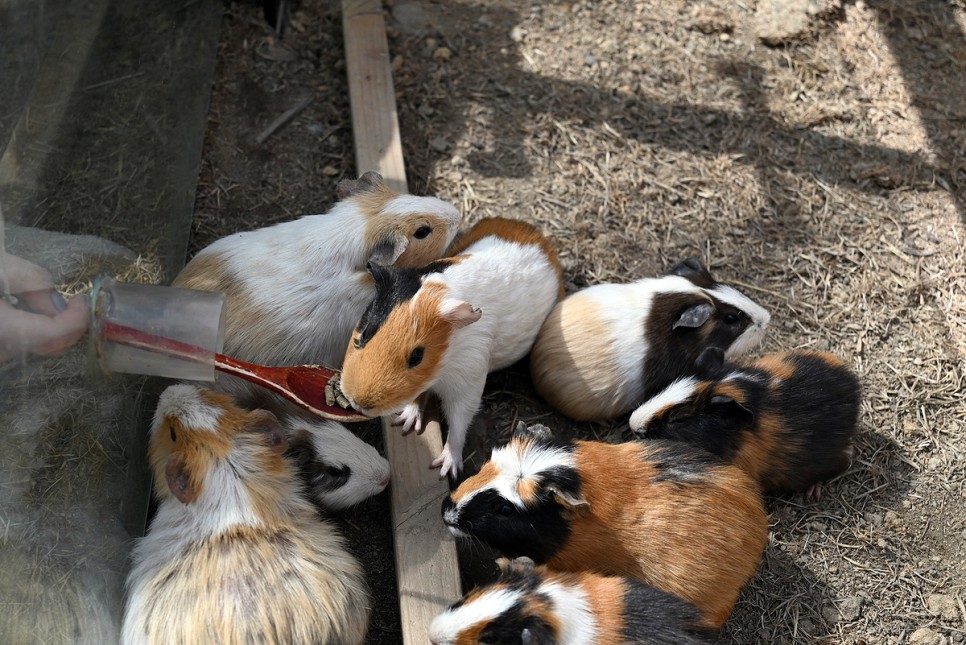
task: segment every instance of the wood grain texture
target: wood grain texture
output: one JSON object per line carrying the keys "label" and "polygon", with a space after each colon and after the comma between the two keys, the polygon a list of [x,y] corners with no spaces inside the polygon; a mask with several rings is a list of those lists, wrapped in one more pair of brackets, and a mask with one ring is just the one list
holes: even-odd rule
{"label": "wood grain texture", "polygon": [[[462,595],[455,542],[440,518],[441,499],[449,492],[447,481],[438,479],[438,470],[428,467],[442,449],[438,407],[433,401],[426,409],[426,430],[420,435],[402,436],[399,428],[390,427],[389,418],[383,418],[385,445],[392,472],[391,497],[395,558],[403,644],[422,645],[428,642],[427,627],[435,616]],[[343,23],[357,170],[359,174],[371,169],[379,172],[394,190],[406,193],[407,187],[382,9],[379,0],[342,0]]]}

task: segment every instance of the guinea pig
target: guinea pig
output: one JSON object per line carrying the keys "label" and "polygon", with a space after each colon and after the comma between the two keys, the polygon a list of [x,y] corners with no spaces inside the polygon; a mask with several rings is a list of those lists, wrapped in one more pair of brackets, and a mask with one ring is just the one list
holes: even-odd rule
{"label": "guinea pig", "polygon": [[648,438],[664,438],[691,442],[741,467],[759,482],[766,493],[777,494],[806,491],[806,498],[820,498],[821,483],[844,472],[852,462],[861,391],[859,380],[840,359],[828,353],[801,350],[769,355],[740,366],[727,364],[721,349],[709,348],[702,353],[697,362],[698,376],[679,379],[637,409],[629,418],[632,431]]}
{"label": "guinea pig", "polygon": [[700,617],[695,607],[676,597],[625,577],[607,576],[592,572],[555,572],[526,558],[508,559],[502,558],[497,561],[501,571],[496,582],[476,588],[434,619],[429,628],[429,639],[435,645],[483,645],[497,643],[503,645],[696,645],[713,643],[709,630],[699,625]]}
{"label": "guinea pig", "polygon": [[332,421],[312,422],[294,417],[286,420],[285,426],[289,440],[286,456],[295,460],[302,478],[311,497],[321,508],[332,511],[343,510],[383,491],[391,478],[388,461],[379,454],[377,450],[348,430],[342,424]]}
{"label": "guinea pig", "polygon": [[[378,173],[368,171],[357,180],[344,180],[337,185],[341,200],[325,215],[308,215],[299,219],[222,238],[200,251],[177,276],[172,286],[225,292],[224,327],[224,353],[239,359],[264,365],[322,364],[338,369],[353,329],[374,294],[372,280],[366,271],[366,264],[420,267],[440,257],[457,234],[462,216],[454,206],[436,198],[398,194],[387,187]],[[215,388],[232,393],[248,405],[277,405],[259,387],[219,372]]]}
{"label": "guinea pig", "polygon": [[273,415],[265,410],[245,411],[232,405],[229,396],[205,391],[189,385],[172,385],[161,395],[149,439],[149,455],[159,505],[148,532],[134,547],[122,631],[122,643],[325,643],[357,645],[365,639],[370,601],[362,570],[331,523],[322,520],[304,496],[294,468],[283,456],[286,445],[285,432]]}
{"label": "guinea pig", "polygon": [[704,626],[717,629],[727,618],[742,589],[754,574],[767,539],[767,518],[758,486],[743,470],[723,462],[702,449],[680,442],[656,441],[613,444],[591,441],[561,442],[531,433],[531,436],[515,436],[508,445],[496,449],[478,474],[468,478],[442,503],[443,520],[455,536],[472,536],[512,557],[528,556],[556,571],[591,571],[628,577],[689,601],[700,610]]}
{"label": "guinea pig", "polygon": [[715,282],[699,260],[691,258],[673,266],[667,276],[624,284],[602,284],[589,287],[562,300],[547,317],[536,339],[530,358],[531,375],[538,394],[556,409],[577,420],[603,420],[625,414],[677,378],[688,373],[701,351],[708,346],[726,347],[730,356],[742,355],[760,343],[770,319],[769,312],[732,287]]}
{"label": "guinea pig", "polygon": [[421,424],[423,394],[434,393],[439,397],[449,433],[442,452],[431,466],[440,468],[440,476],[455,475],[462,467],[462,451],[468,427],[479,407],[488,372],[507,367],[525,356],[546,316],[562,294],[562,271],[552,242],[528,223],[499,218],[483,219],[450,249],[456,255],[433,263],[422,269],[371,268],[377,294],[365,311],[347,349],[339,387],[351,406],[369,417],[399,411],[404,433]]}

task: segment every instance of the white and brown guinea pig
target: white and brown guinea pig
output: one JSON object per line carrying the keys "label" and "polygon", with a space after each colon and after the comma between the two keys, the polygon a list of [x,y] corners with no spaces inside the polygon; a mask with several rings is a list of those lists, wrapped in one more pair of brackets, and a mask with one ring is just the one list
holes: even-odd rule
{"label": "white and brown guinea pig", "polygon": [[286,419],[285,426],[289,440],[286,456],[294,460],[311,498],[323,509],[334,511],[343,510],[383,491],[390,481],[390,468],[387,460],[380,455],[376,449],[345,428],[342,424],[332,421],[311,422],[297,417]]}
{"label": "white and brown guinea pig", "polygon": [[[175,278],[173,286],[226,293],[224,321],[225,337],[224,354],[262,365],[322,364],[338,369],[353,329],[375,292],[366,268],[367,263],[418,268],[440,257],[457,234],[462,216],[452,204],[435,198],[398,194],[387,187],[378,173],[368,171],[357,180],[342,180],[337,188],[341,199],[327,214],[305,216],[299,219],[222,238],[200,251]],[[240,379],[219,373],[216,380],[218,390],[232,392],[248,407],[273,401],[260,388]]]}
{"label": "white and brown guinea pig", "polygon": [[562,293],[562,273],[553,243],[528,223],[494,217],[482,220],[455,243],[450,256],[421,269],[371,268],[377,294],[365,311],[347,349],[339,386],[353,408],[371,417],[398,411],[405,431],[421,425],[421,402],[426,392],[438,395],[448,430],[446,445],[431,467],[439,467],[441,476],[454,475],[462,468],[462,451],[468,427],[479,407],[488,372],[509,366],[527,354],[543,321]]}
{"label": "white and brown guinea pig", "polygon": [[365,641],[370,603],[362,569],[345,548],[333,524],[323,520],[305,498],[294,467],[282,456],[286,446],[284,431],[271,413],[261,410],[247,412],[233,406],[228,395],[207,392],[186,384],[168,387],[160,398],[151,431],[149,454],[159,505],[148,532],[134,547],[122,631],[122,644],[212,643],[233,644],[280,642],[356,645]]}
{"label": "white and brown guinea pig", "polygon": [[740,366],[726,363],[721,349],[709,348],[699,358],[696,365],[698,376],[679,379],[637,409],[630,417],[631,430],[644,437],[683,440],[700,446],[742,468],[759,481],[764,491],[773,494],[807,491],[806,498],[819,498],[821,483],[844,472],[852,461],[861,392],[859,380],[840,359],[829,353],[801,350],[769,355]]}
{"label": "white and brown guinea pig", "polygon": [[767,518],[757,484],[741,469],[723,462],[706,451],[681,442],[661,441],[612,444],[591,441],[559,442],[535,432],[523,437],[518,433],[508,445],[493,450],[491,459],[442,503],[443,520],[456,536],[472,536],[512,557],[527,556],[557,571],[595,570],[605,574],[627,576],[688,601],[698,608],[707,627],[718,628],[727,618],[742,589],[754,575],[767,539]]}
{"label": "white and brown guinea pig", "polygon": [[625,577],[607,576],[592,572],[556,572],[542,566],[535,566],[529,558],[501,559],[497,561],[501,571],[496,582],[476,588],[434,619],[429,628],[429,640],[435,645],[707,645],[713,642],[711,631],[699,625],[700,615],[694,606],[676,597]]}
{"label": "white and brown guinea pig", "polygon": [[530,360],[531,374],[537,393],[555,408],[577,420],[603,420],[626,414],[672,381],[689,373],[700,352],[708,346],[726,347],[730,356],[740,356],[759,344],[770,319],[769,312],[732,287],[716,282],[698,259],[691,258],[672,266],[667,276],[624,284],[599,284],[582,290],[561,301],[548,316],[535,342]]}

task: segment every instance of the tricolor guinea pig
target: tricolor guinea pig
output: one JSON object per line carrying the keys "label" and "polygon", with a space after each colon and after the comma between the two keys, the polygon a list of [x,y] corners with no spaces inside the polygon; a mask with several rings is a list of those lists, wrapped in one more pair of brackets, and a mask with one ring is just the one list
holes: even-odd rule
{"label": "tricolor guinea pig", "polygon": [[429,640],[435,645],[698,645],[713,643],[709,629],[699,626],[700,616],[694,606],[674,596],[627,578],[588,572],[572,573],[551,571],[548,567],[536,566],[526,557],[511,561],[505,558],[497,561],[501,571],[496,582],[476,588],[434,619],[429,628]]}
{"label": "tricolor guinea pig", "polygon": [[751,350],[761,341],[771,316],[766,310],[732,287],[716,282],[699,260],[692,258],[674,265],[667,276],[624,284],[597,284],[573,294],[558,303],[545,321],[535,342],[530,359],[531,374],[536,390],[550,405],[577,420],[605,420],[628,412],[680,376],[688,374],[701,351],[708,346],[726,347],[730,356],[739,356]]}
{"label": "tricolor guinea pig", "polygon": [[819,498],[822,483],[845,471],[852,461],[861,391],[859,380],[840,359],[828,353],[802,350],[769,355],[740,366],[726,363],[721,349],[709,348],[699,358],[697,364],[698,376],[679,379],[637,409],[630,417],[631,430],[644,437],[683,440],[700,446],[742,468],[759,481],[764,491],[773,494],[806,491],[806,498]]}
{"label": "tricolor guinea pig", "polygon": [[562,274],[554,245],[534,227],[520,221],[495,218],[482,220],[453,246],[450,257],[418,269],[371,267],[377,294],[364,313],[348,347],[339,386],[352,407],[370,417],[403,410],[400,417],[406,431],[421,424],[423,394],[432,393],[438,395],[449,432],[443,450],[431,466],[440,468],[440,475],[455,474],[462,468],[462,453],[466,432],[479,406],[488,372],[509,366],[527,354],[544,319],[562,293]]}
{"label": "tricolor guinea pig", "polygon": [[247,412],[233,406],[228,395],[207,392],[186,384],[168,387],[159,400],[150,436],[149,455],[159,505],[148,532],[134,547],[122,631],[123,644],[213,643],[230,644],[279,642],[361,644],[365,638],[370,602],[363,573],[331,523],[322,520],[305,497],[293,466],[282,456],[286,446],[285,432],[272,414],[262,410]]}
{"label": "tricolor guinea pig", "polygon": [[[353,329],[375,292],[366,264],[420,267],[440,257],[457,234],[462,216],[452,204],[435,198],[398,194],[387,187],[378,173],[368,171],[357,180],[343,180],[337,188],[341,199],[327,214],[305,216],[299,219],[222,238],[200,251],[177,276],[172,286],[225,292],[224,327],[224,354],[262,365],[322,364],[338,369]],[[276,405],[260,388],[240,379],[219,373],[216,388],[236,395],[245,405]]]}
{"label": "tricolor guinea pig", "polygon": [[527,556],[560,572],[593,570],[610,575],[627,576],[688,601],[700,610],[704,625],[717,629],[727,618],[740,592],[756,571],[767,537],[767,518],[757,484],[741,469],[723,462],[706,451],[681,442],[660,441],[613,444],[592,441],[558,442],[531,432],[531,436],[515,436],[508,445],[496,449],[478,474],[468,478],[442,503],[443,520],[456,536],[472,536],[512,557]]}
{"label": "tricolor guinea pig", "polygon": [[287,456],[294,460],[311,498],[323,509],[334,511],[343,510],[379,493],[386,487],[390,479],[389,462],[379,454],[377,450],[348,430],[342,424],[332,421],[311,422],[294,416],[285,422],[286,433],[289,438]]}

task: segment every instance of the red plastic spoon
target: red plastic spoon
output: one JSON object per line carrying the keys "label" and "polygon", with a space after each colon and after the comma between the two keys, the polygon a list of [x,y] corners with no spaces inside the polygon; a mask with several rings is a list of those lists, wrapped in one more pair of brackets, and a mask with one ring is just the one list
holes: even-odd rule
{"label": "red plastic spoon", "polygon": [[[364,421],[369,419],[355,410],[328,405],[325,399],[325,388],[331,378],[337,374],[335,370],[319,365],[305,365],[286,367],[275,367],[256,365],[221,354],[214,354],[214,369],[245,379],[276,393],[299,406],[321,417],[344,422]],[[197,346],[158,336],[104,320],[100,325],[104,340],[136,348],[168,355],[195,362],[210,362],[211,353]]]}

